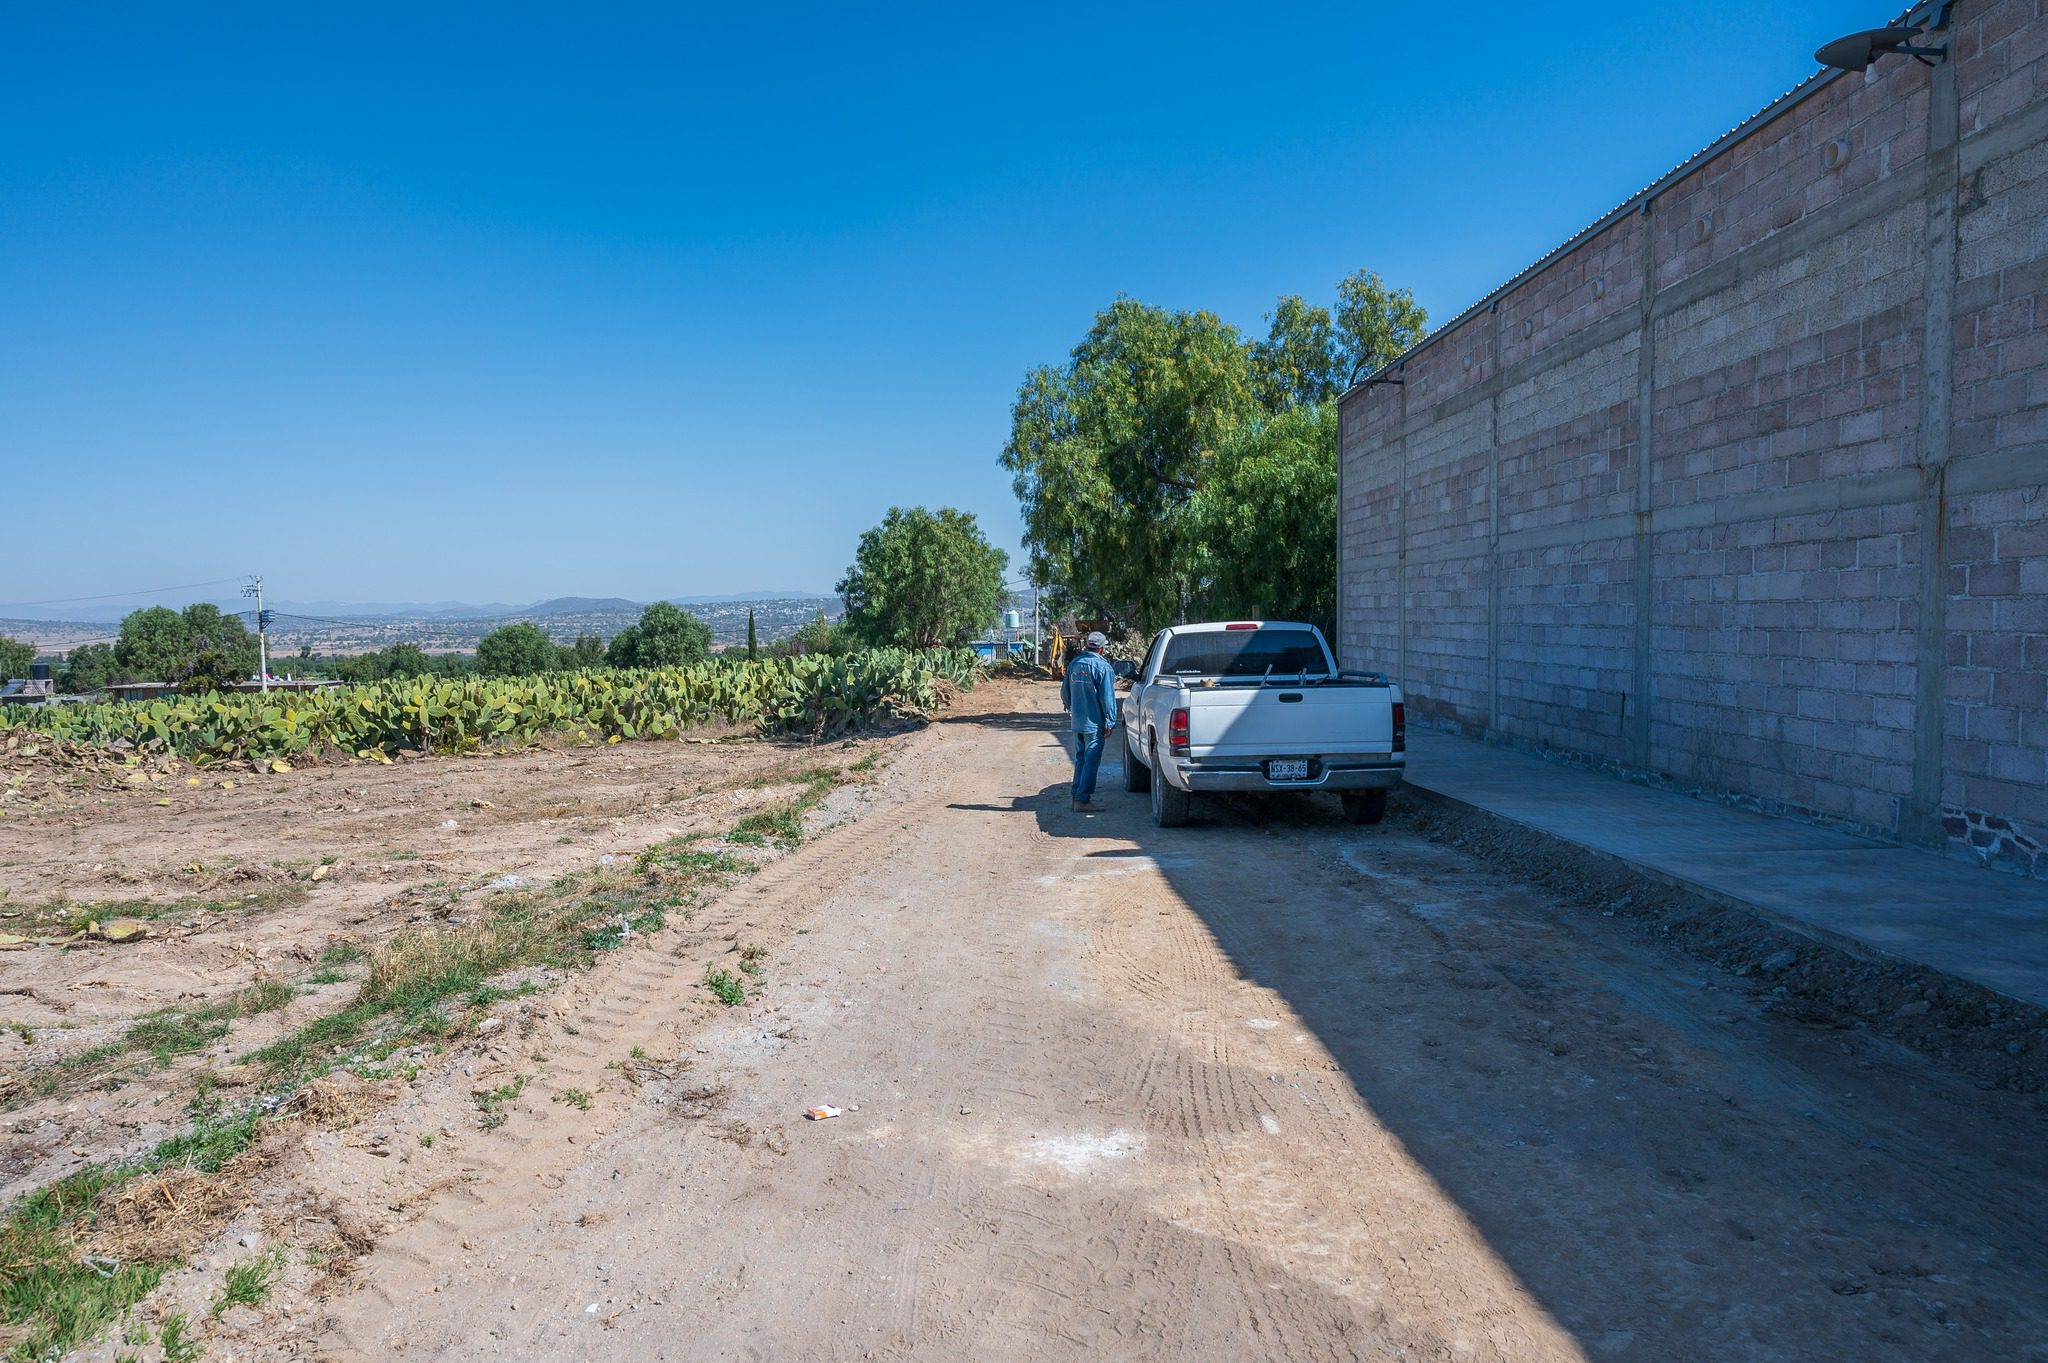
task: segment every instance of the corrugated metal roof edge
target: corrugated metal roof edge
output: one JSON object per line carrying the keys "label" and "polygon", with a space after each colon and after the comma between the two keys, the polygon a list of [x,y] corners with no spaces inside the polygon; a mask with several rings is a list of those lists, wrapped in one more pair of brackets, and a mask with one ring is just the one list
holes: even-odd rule
{"label": "corrugated metal roof edge", "polygon": [[[1340,405],[1355,394],[1475,316],[1490,309],[1518,287],[1642,206],[1702,165],[1776,120],[1849,72],[1824,67],[1679,164],[1518,273],[1371,373],[1347,387],[1337,398]],[[1939,0],[1926,0],[1908,7],[1891,22],[1895,25],[1909,24],[1917,11],[1939,9]]]}

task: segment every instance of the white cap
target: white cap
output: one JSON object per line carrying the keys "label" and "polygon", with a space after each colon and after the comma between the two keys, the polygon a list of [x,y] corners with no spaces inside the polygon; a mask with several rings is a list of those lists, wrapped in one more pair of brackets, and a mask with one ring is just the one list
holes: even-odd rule
{"label": "white cap", "polygon": [[1099,631],[1093,631],[1088,633],[1084,641],[1086,646],[1091,649],[1105,648],[1108,641],[1105,635]]}

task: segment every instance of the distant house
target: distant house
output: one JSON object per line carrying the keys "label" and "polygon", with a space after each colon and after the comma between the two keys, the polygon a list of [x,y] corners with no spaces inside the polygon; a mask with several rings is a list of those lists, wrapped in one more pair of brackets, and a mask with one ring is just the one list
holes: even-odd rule
{"label": "distant house", "polygon": [[37,705],[47,703],[54,695],[54,683],[48,679],[12,679],[0,685],[0,704],[16,704]]}
{"label": "distant house", "polygon": [[[271,692],[310,692],[344,685],[340,680],[328,678],[287,678],[282,679],[272,678],[268,683],[267,689]],[[260,692],[266,689],[264,683],[258,680],[247,680],[233,684],[229,689],[239,692]]]}
{"label": "distant house", "polygon": [[24,679],[10,679],[0,684],[0,704],[42,705],[48,703],[56,692],[48,663],[37,662],[31,664],[29,677]]}
{"label": "distant house", "polygon": [[100,688],[100,694],[109,700],[122,701],[147,700],[156,698],[175,689],[175,684],[155,681],[134,681],[132,682],[110,683]]}

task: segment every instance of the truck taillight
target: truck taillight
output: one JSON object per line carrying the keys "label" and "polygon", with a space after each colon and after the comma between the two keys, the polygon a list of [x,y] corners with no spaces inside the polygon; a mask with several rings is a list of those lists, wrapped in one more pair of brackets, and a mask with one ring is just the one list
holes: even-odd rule
{"label": "truck taillight", "polygon": [[1392,705],[1392,752],[1405,752],[1405,702],[1396,701]]}
{"label": "truck taillight", "polygon": [[1190,745],[1189,712],[1185,707],[1172,709],[1169,724],[1169,742],[1171,754],[1177,756],[1189,755]]}

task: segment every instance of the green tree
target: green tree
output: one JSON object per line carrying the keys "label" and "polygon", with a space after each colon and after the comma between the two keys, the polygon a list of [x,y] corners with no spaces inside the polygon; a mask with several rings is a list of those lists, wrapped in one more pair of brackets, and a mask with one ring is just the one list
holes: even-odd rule
{"label": "green tree", "polygon": [[1195,553],[1187,512],[1208,462],[1231,431],[1260,410],[1248,349],[1235,329],[1208,312],[1172,312],[1122,298],[1102,312],[1064,366],[1029,373],[1012,408],[1012,435],[1001,456],[1023,508],[1033,579],[1064,584],[1081,606],[1128,623],[1161,623],[1177,618],[1192,595]]}
{"label": "green tree", "polygon": [[1409,349],[1427,334],[1427,315],[1407,289],[1389,289],[1375,271],[1360,269],[1339,282],[1335,319],[1338,347],[1343,360],[1344,386],[1354,383]]}
{"label": "green tree", "polygon": [[67,694],[80,694],[97,690],[118,678],[120,674],[113,647],[104,643],[89,643],[74,648],[67,655],[57,680],[58,689]]}
{"label": "green tree", "polygon": [[0,635],[0,682],[27,677],[31,666],[37,657],[37,650],[34,644]]}
{"label": "green tree", "polygon": [[872,644],[930,647],[960,643],[992,622],[1003,600],[1007,554],[989,545],[971,514],[944,507],[935,512],[918,507],[891,509],[881,524],[862,534],[854,562],[838,586],[845,605],[844,625],[855,637]]}
{"label": "green tree", "polygon": [[409,643],[400,643],[389,646],[382,654],[383,676],[404,678],[431,675],[437,671],[434,659],[417,646]]}
{"label": "green tree", "polygon": [[1204,612],[1219,618],[1299,619],[1333,631],[1336,612],[1336,463],[1338,414],[1334,403],[1295,407],[1245,426],[1224,445],[1194,506],[1202,553]]}
{"label": "green tree", "polygon": [[835,656],[851,651],[852,642],[838,623],[829,619],[824,611],[820,610],[814,619],[800,627],[784,642],[770,650],[790,656]]}
{"label": "green tree", "polygon": [[478,671],[485,675],[507,676],[540,674],[555,671],[559,661],[556,646],[544,631],[530,622],[521,621],[504,626],[485,635],[479,642],[476,658]]}
{"label": "green tree", "polygon": [[579,634],[574,644],[560,648],[560,667],[564,670],[585,670],[603,666],[605,662],[605,642],[601,636],[590,634]]}
{"label": "green tree", "polygon": [[1270,411],[1327,402],[1338,395],[1346,361],[1339,351],[1337,331],[1328,309],[1310,304],[1297,294],[1280,298],[1269,320],[1268,338],[1253,343],[1251,358],[1254,383],[1261,403]]}
{"label": "green tree", "polygon": [[182,614],[165,607],[150,607],[130,613],[123,620],[114,652],[117,665],[136,679],[174,683],[182,679],[192,645],[190,626]]}
{"label": "green tree", "polygon": [[182,612],[190,647],[178,680],[187,689],[221,689],[254,676],[260,664],[257,642],[239,616],[225,613],[212,603],[193,603]]}
{"label": "green tree", "polygon": [[646,607],[637,623],[627,628],[614,637],[606,651],[606,661],[616,667],[679,667],[703,661],[709,653],[712,636],[710,626],[694,615],[666,601],[659,601]]}
{"label": "green tree", "polygon": [[747,623],[746,644],[747,656],[750,661],[757,659],[759,654],[755,615],[754,609],[750,607],[748,612]]}
{"label": "green tree", "polygon": [[[1253,500],[1296,497],[1299,480],[1262,492],[1256,477],[1304,474],[1294,459],[1305,430],[1320,432],[1333,480],[1337,445],[1333,416],[1305,418],[1302,425],[1271,423],[1278,415],[1330,405],[1341,390],[1422,339],[1427,317],[1407,290],[1390,289],[1376,273],[1361,269],[1339,283],[1333,311],[1291,295],[1277,300],[1265,339],[1250,342],[1207,312],[1171,312],[1124,298],[1097,315],[1092,329],[1064,365],[1030,370],[1013,405],[1011,434],[1001,456],[1022,507],[1033,580],[1047,585],[1049,597],[1076,613],[1147,629],[1211,608],[1212,585],[1253,570],[1220,567],[1220,550],[1205,538],[1237,523],[1214,497],[1197,513],[1207,481],[1223,465],[1222,453],[1248,427],[1271,428],[1289,455],[1239,453],[1233,458],[1229,496]],[[1283,524],[1272,523],[1277,556],[1292,556]],[[1266,585],[1286,596],[1294,578],[1283,571]],[[1260,555],[1266,548],[1247,540],[1239,548]]]}

